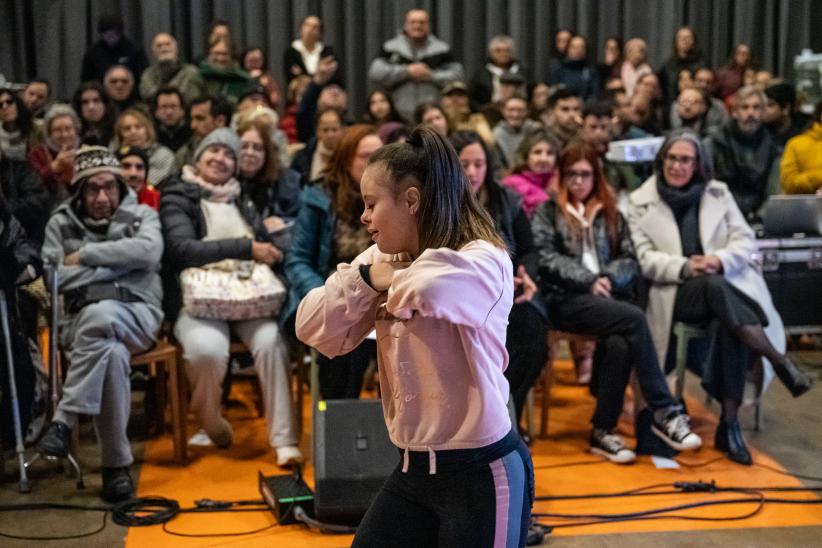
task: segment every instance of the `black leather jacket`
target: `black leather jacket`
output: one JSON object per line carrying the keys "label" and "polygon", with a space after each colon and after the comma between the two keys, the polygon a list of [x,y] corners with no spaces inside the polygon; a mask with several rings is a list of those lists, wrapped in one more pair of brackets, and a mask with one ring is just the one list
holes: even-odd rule
{"label": "black leather jacket", "polygon": [[601,270],[601,274],[595,274],[582,265],[582,242],[573,237],[565,217],[560,213],[557,204],[550,200],[538,207],[532,220],[532,229],[538,256],[539,278],[538,284],[544,299],[550,303],[551,298],[570,293],[587,293],[596,279],[603,275],[610,279],[612,286],[612,295],[622,300],[635,300],[640,270],[626,220],[619,213],[618,222],[618,236],[616,248],[612,248],[607,234],[603,215],[599,214],[594,218],[593,225],[597,255]]}

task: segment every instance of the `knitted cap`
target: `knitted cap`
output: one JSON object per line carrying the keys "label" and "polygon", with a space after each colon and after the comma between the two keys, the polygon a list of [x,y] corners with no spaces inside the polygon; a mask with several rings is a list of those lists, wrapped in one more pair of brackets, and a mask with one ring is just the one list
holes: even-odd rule
{"label": "knitted cap", "polygon": [[197,147],[194,154],[194,162],[196,163],[201,155],[209,146],[216,145],[222,145],[228,148],[234,155],[235,163],[239,160],[241,146],[240,141],[235,132],[228,128],[221,127],[213,130],[204,138]]}
{"label": "knitted cap", "polygon": [[99,146],[88,146],[84,145],[77,151],[74,161],[74,175],[71,181],[71,185],[75,185],[79,181],[98,173],[105,172],[109,172],[119,177],[123,176],[119,160],[106,148]]}

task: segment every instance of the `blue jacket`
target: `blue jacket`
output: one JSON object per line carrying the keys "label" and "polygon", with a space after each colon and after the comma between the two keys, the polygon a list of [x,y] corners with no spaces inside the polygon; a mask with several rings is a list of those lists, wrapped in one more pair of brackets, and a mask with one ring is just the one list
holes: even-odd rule
{"label": "blue jacket", "polygon": [[285,254],[284,268],[289,287],[289,297],[281,316],[283,324],[293,331],[293,323],[297,308],[301,300],[311,289],[323,285],[332,267],[334,229],[336,218],[331,205],[331,198],[322,181],[319,180],[313,184],[305,187],[302,192],[302,204],[292,230],[291,246]]}

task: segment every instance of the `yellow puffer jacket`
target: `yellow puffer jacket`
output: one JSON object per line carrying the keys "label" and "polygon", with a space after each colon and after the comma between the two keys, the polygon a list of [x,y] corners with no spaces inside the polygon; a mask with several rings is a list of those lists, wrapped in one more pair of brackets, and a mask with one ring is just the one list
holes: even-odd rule
{"label": "yellow puffer jacket", "polygon": [[784,192],[788,194],[812,194],[822,187],[822,123],[817,122],[807,131],[789,140],[785,149],[781,162],[781,182]]}

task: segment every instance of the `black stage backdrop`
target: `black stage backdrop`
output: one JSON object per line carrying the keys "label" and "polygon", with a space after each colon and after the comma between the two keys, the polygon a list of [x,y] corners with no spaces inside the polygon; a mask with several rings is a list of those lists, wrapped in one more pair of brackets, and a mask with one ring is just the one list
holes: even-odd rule
{"label": "black stage backdrop", "polygon": [[97,40],[96,21],[103,13],[121,13],[129,38],[141,43],[150,57],[150,39],[159,31],[171,32],[178,40],[182,58],[190,60],[204,55],[207,28],[215,17],[230,21],[236,47],[261,46],[269,57],[269,67],[277,79],[282,80],[282,53],[294,38],[301,18],[312,13],[321,16],[325,25],[325,42],[334,46],[340,57],[356,116],[368,92],[367,67],[385,40],[396,34],[406,10],[420,6],[430,11],[434,35],[450,43],[456,56],[463,61],[468,77],[484,62],[488,39],[497,34],[511,34],[518,44],[518,55],[539,81],[546,78],[550,43],[557,28],[569,28],[589,38],[589,57],[598,59],[606,36],[643,37],[649,44],[649,60],[655,68],[671,54],[673,31],[684,24],[694,27],[706,58],[714,66],[724,63],[736,42],[747,41],[763,68],[790,77],[794,57],[803,47],[822,52],[822,0],[333,0],[0,0],[0,71],[11,81],[23,81],[36,75],[46,77],[53,83],[56,97],[67,98],[79,83],[82,57],[89,44]]}

